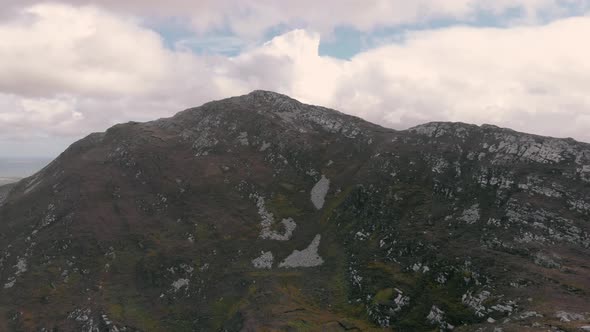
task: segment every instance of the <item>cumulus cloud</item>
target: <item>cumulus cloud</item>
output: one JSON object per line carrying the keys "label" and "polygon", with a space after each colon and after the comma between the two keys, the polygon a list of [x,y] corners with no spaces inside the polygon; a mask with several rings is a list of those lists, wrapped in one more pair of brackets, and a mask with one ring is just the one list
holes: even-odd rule
{"label": "cumulus cloud", "polygon": [[60,5],[36,5],[20,12],[15,18],[0,24],[0,89],[5,92],[36,96],[67,92],[102,95],[107,94],[138,94],[154,89],[154,83],[166,75],[169,65],[166,52],[163,48],[159,35],[153,32],[92,7],[77,8]]}
{"label": "cumulus cloud", "polygon": [[[504,29],[478,29],[463,27],[409,34],[402,43],[383,47],[361,54],[353,59],[349,70],[362,84],[346,84],[341,87],[338,100],[354,94],[361,98],[356,107],[363,109],[363,105],[379,104],[364,112],[366,116],[377,120],[381,116],[388,123],[395,126],[419,122],[429,119],[458,120],[477,123],[490,122],[528,129],[515,121],[519,118],[530,118],[529,130],[543,123],[542,116],[557,112],[587,112],[588,101],[585,96],[589,73],[583,59],[589,55],[589,48],[580,45],[580,38],[589,28],[589,20],[584,18],[567,20],[542,27]],[[372,102],[364,103],[370,95]],[[551,134],[560,134],[554,130]]]}
{"label": "cumulus cloud", "polygon": [[[84,115],[77,110],[76,100],[71,97],[59,97],[48,99],[43,98],[37,99],[21,98],[13,96],[0,95],[0,129],[3,133],[3,137],[17,138],[21,139],[44,138],[54,135],[63,136],[75,135],[79,134],[79,126],[84,120]],[[30,130],[36,127],[44,129],[42,131],[36,130]]]}
{"label": "cumulus cloud", "polygon": [[[385,126],[401,129],[432,120],[490,123],[545,135],[570,136],[590,142],[590,67],[587,62],[590,52],[584,37],[590,34],[590,17],[563,18],[544,25],[523,25],[500,28],[487,28],[463,26],[408,32],[397,40],[363,52],[346,61],[318,54],[321,33],[308,29],[294,30],[232,57],[197,55],[183,48],[170,49],[165,47],[159,35],[145,27],[136,19],[93,7],[48,4],[30,7],[0,24],[0,140],[77,138],[92,131],[103,130],[115,123],[132,120],[143,121],[165,116],[210,100],[246,93],[254,89],[268,89],[288,94],[303,101],[335,108]],[[552,1],[530,1],[531,5],[552,5]],[[468,8],[471,0],[460,1]]]}
{"label": "cumulus cloud", "polygon": [[[277,79],[279,86],[266,74],[255,76],[258,80],[241,81],[237,86],[251,88],[256,85],[283,91],[304,101],[327,105],[389,127],[402,128],[433,120],[491,123],[546,135],[571,136],[590,142],[587,131],[590,112],[590,67],[586,61],[590,56],[590,48],[582,40],[590,31],[590,17],[579,17],[557,21],[548,25],[499,29],[489,28],[458,27],[409,33],[399,42],[364,52],[347,61],[318,56],[319,35],[299,30],[277,37],[259,49],[231,60],[236,74],[245,68],[251,71],[257,66],[264,69],[265,60],[250,61],[261,54],[270,59],[282,59]],[[571,124],[558,126],[564,119],[569,119]],[[234,83],[242,76],[225,78]],[[290,78],[285,78],[285,73],[290,73]]]}

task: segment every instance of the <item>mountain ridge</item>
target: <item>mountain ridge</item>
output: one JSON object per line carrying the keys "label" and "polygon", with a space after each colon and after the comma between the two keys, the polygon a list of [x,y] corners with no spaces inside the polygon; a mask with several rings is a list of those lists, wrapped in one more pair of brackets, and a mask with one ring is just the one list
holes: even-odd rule
{"label": "mountain ridge", "polygon": [[[292,111],[302,107],[310,107],[317,111],[329,112],[333,115],[337,115],[379,128],[385,131],[402,132],[416,132],[423,128],[446,126],[458,127],[468,129],[477,128],[481,130],[489,129],[529,136],[533,138],[560,140],[571,142],[575,144],[582,144],[590,147],[590,143],[576,140],[570,137],[562,138],[530,133],[486,123],[479,125],[464,122],[446,121],[430,121],[402,130],[385,127],[377,124],[372,123],[357,116],[347,114],[334,109],[316,105],[302,103],[284,94],[279,93],[267,90],[254,90],[248,94],[211,101],[200,106],[188,108],[179,112],[172,116],[155,120],[144,122],[138,122],[132,121],[115,125],[107,130],[120,126],[127,125],[147,125],[172,121],[178,117],[181,121],[191,116],[195,111],[221,102],[233,102],[242,103],[244,102],[255,103],[261,100],[268,102],[271,106],[271,112],[283,112]],[[103,135],[106,132],[95,132],[88,135],[94,137]]]}

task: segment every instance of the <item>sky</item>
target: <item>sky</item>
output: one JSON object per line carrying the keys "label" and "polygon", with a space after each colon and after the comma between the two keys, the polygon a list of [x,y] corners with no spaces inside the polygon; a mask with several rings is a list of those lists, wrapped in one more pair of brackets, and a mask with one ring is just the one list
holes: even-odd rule
{"label": "sky", "polygon": [[322,0],[129,0],[73,1],[0,0],[0,157],[56,156],[70,144],[92,132],[103,131],[116,123],[157,119],[209,101],[247,93],[256,89],[271,90],[289,95],[303,102],[331,107],[390,128],[403,129],[430,121],[457,121],[479,124],[487,123],[531,133],[590,141],[590,0]]}

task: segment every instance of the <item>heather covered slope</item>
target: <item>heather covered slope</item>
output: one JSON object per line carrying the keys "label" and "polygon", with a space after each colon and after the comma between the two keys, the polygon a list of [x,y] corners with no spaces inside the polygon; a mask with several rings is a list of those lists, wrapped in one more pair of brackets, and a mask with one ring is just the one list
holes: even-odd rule
{"label": "heather covered slope", "polygon": [[306,105],[274,92],[256,91],[244,96],[213,102],[154,122],[122,124],[77,142],[41,172],[16,184],[0,208],[0,330],[26,331],[56,328],[67,331],[82,329],[143,331],[368,330],[384,327],[402,331],[470,330],[502,328],[506,331],[545,330],[552,326],[571,331],[590,323],[590,222],[590,146],[579,142],[527,135],[502,128],[451,123],[431,123],[403,131],[386,129],[329,109]]}

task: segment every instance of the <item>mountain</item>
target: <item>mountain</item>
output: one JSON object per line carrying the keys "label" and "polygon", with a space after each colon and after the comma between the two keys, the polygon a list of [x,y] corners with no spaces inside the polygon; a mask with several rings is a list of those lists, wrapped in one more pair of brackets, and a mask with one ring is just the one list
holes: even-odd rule
{"label": "mountain", "polygon": [[391,329],[397,331],[578,331],[590,324],[590,144],[564,139],[535,136],[489,125],[478,126],[459,123],[429,123],[403,131],[387,129],[324,107],[307,105],[275,92],[255,91],[247,95],[211,102],[153,122],[120,124],[76,142],[40,172],[15,184],[0,207],[0,331],[342,331]]}

